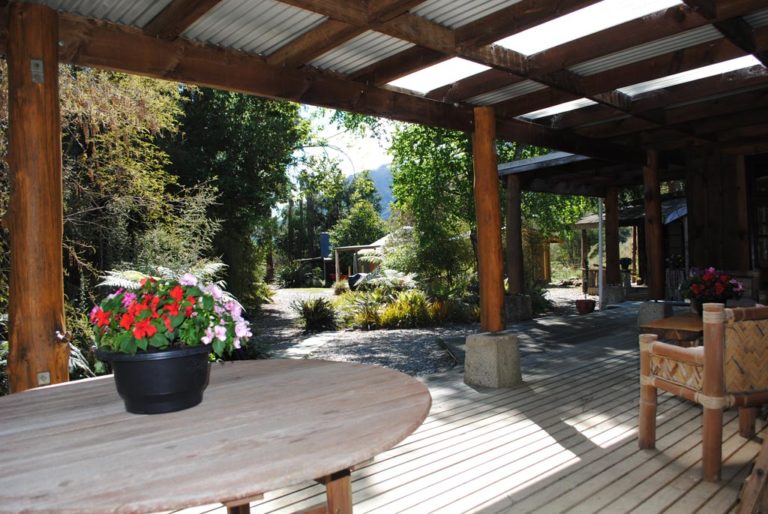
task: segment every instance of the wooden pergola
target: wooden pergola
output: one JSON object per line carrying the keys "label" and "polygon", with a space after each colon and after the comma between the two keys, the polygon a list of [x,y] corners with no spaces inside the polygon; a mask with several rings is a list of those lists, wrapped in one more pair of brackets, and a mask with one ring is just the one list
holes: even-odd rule
{"label": "wooden pergola", "polygon": [[[600,167],[581,169],[570,187],[588,184],[592,193],[605,197],[610,221],[620,186],[644,183],[650,284],[654,298],[663,294],[659,182],[676,172],[688,180],[693,239],[708,234],[692,251],[695,260],[743,270],[751,266],[746,206],[746,157],[768,151],[768,4],[763,0],[692,0],[526,56],[494,42],[599,2],[595,0],[258,0],[115,0],[108,2],[53,1],[23,2],[0,0],[0,50],[8,61],[9,80],[11,203],[7,224],[11,235],[10,372],[14,391],[67,380],[67,348],[55,338],[63,328],[61,159],[57,69],[59,62],[108,69],[471,132],[474,137],[476,199],[480,263],[482,327],[492,332],[504,329],[503,265],[498,175],[494,144],[497,138],[569,152],[599,160]],[[392,81],[455,56],[485,66],[487,70],[422,94],[388,85]],[[762,64],[689,82],[634,94],[631,86],[751,54]],[[510,284],[513,293],[522,289],[522,262],[519,239],[520,176],[510,173],[506,178],[509,220]],[[549,116],[526,117],[526,113],[583,98],[590,105]]]}

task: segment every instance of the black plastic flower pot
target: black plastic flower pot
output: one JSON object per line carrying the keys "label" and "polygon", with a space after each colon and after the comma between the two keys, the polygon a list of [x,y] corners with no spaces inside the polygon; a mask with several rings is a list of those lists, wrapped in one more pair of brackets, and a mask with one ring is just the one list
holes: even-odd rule
{"label": "black plastic flower pot", "polygon": [[203,393],[208,384],[210,367],[208,359],[210,348],[206,346],[197,346],[150,352],[140,352],[134,355],[107,351],[101,349],[97,350],[97,358],[111,364],[118,393],[124,401],[126,411],[137,414],[155,414],[179,411],[198,405],[203,400]]}

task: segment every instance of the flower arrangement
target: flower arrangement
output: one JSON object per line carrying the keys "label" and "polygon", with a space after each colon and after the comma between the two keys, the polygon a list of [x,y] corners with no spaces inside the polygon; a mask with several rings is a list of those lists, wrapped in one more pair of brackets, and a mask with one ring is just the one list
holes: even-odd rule
{"label": "flower arrangement", "polygon": [[710,302],[723,303],[728,299],[740,297],[744,290],[743,285],[726,273],[718,271],[713,267],[709,267],[702,270],[693,269],[689,278],[681,284],[680,289],[683,297],[688,298],[695,302],[704,303]]}
{"label": "flower arrangement", "polygon": [[134,354],[138,351],[159,350],[188,346],[210,345],[213,352],[220,356],[240,348],[252,335],[249,322],[242,318],[242,306],[232,297],[215,284],[200,284],[198,278],[188,272],[176,280],[145,277],[140,280],[138,289],[119,288],[91,310],[90,319],[95,328],[97,346],[115,352]]}

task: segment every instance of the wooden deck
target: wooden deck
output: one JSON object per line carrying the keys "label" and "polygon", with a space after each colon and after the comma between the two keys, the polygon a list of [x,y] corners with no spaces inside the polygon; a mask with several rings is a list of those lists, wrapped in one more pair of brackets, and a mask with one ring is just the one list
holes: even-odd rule
{"label": "wooden deck", "polygon": [[[463,384],[461,368],[426,380],[433,397],[433,408],[423,426],[404,442],[353,473],[355,512],[488,512],[726,512],[734,506],[741,485],[759,448],[759,440],[746,441],[737,435],[738,421],[734,411],[725,412],[723,481],[715,485],[700,480],[700,408],[668,395],[660,395],[656,450],[638,450],[636,438],[638,394],[637,332],[634,309],[622,307],[583,317],[549,318],[520,325],[525,385],[516,389],[476,390]],[[324,490],[320,485],[309,484],[268,494],[263,501],[252,504],[252,512],[290,512],[322,501]],[[758,420],[759,437],[768,433],[763,420]],[[199,507],[184,512],[224,512]]]}

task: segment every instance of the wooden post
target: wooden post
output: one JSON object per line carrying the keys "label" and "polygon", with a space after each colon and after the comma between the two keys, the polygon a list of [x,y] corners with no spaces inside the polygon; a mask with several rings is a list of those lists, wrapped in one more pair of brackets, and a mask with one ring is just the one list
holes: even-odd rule
{"label": "wooden post", "polygon": [[606,254],[606,281],[608,285],[616,285],[621,284],[621,276],[619,264],[619,224],[618,201],[618,189],[615,187],[608,188],[605,200],[605,228],[606,246],[605,250]]}
{"label": "wooden post", "polygon": [[63,269],[62,248],[63,226],[63,209],[61,159],[61,135],[58,90],[58,16],[55,10],[41,5],[10,3],[7,52],[9,87],[9,128],[10,204],[7,218],[10,235],[9,359],[8,364],[11,392],[17,392],[46,384],[68,381],[68,346],[57,339],[56,331],[64,332]]}
{"label": "wooden post", "polygon": [[[703,306],[703,317],[704,365],[702,387],[703,395],[712,403],[725,400],[724,365],[725,313],[723,304],[708,303]],[[720,477],[722,454],[722,407],[711,405],[703,405],[702,426],[703,470],[704,481],[719,481]]]}
{"label": "wooden post", "polygon": [[581,229],[581,251],[582,273],[582,292],[586,295],[588,288],[588,275],[589,265],[588,261],[589,247],[588,234],[586,229]]}
{"label": "wooden post", "polygon": [[543,252],[543,278],[546,283],[551,283],[551,254],[550,241],[547,239],[545,239],[542,246]]}
{"label": "wooden post", "polygon": [[473,138],[474,170],[474,192],[478,239],[478,270],[480,286],[480,322],[482,331],[497,332],[505,329],[503,275],[503,263],[501,237],[501,214],[499,194],[499,181],[495,148],[495,117],[493,107],[475,107],[474,112],[475,124]]}
{"label": "wooden post", "polygon": [[341,280],[340,269],[340,264],[339,253],[337,249],[334,249],[335,263],[335,282],[339,282]]}
{"label": "wooden post", "polygon": [[507,219],[506,235],[507,247],[507,275],[510,295],[523,293],[524,287],[524,272],[522,230],[521,197],[520,179],[515,175],[511,174],[506,176],[506,197]]}
{"label": "wooden post", "polygon": [[351,477],[348,469],[320,479],[318,481],[326,486],[327,503],[325,512],[336,514],[349,514],[353,513],[352,502]]}
{"label": "wooden post", "polygon": [[640,392],[639,421],[639,438],[638,440],[640,449],[650,449],[655,447],[656,430],[657,392],[656,387],[649,383],[642,383],[650,378],[650,346],[656,340],[656,336],[652,334],[640,334],[640,375],[641,379]]}
{"label": "wooden post", "polygon": [[649,288],[649,299],[664,299],[663,233],[662,228],[660,193],[658,174],[658,156],[656,150],[648,150],[647,155],[647,163],[643,170],[645,209],[645,227],[647,262],[647,281]]}
{"label": "wooden post", "polygon": [[632,227],[632,253],[631,257],[632,261],[631,270],[632,275],[636,276],[638,272],[638,228],[635,224]]}

